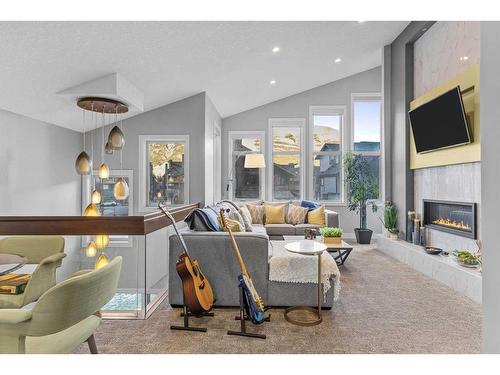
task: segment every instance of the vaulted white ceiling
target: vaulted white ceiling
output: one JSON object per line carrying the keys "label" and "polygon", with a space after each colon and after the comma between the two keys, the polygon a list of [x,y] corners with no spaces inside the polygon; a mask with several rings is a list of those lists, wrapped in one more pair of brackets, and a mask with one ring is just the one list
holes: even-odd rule
{"label": "vaulted white ceiling", "polygon": [[[77,130],[84,130],[81,111],[75,106],[75,98],[56,95],[57,92],[114,72],[121,74],[143,92],[145,112],[205,90],[223,117],[227,116],[381,65],[381,47],[392,42],[409,22],[333,22],[0,22],[0,108],[60,126]],[[280,53],[272,53],[273,46],[280,46]],[[339,56],[342,61],[338,63],[333,62]],[[127,116],[138,115],[132,110]],[[276,80],[276,85],[270,85],[270,80]],[[92,125],[87,123],[86,128],[90,129]]]}

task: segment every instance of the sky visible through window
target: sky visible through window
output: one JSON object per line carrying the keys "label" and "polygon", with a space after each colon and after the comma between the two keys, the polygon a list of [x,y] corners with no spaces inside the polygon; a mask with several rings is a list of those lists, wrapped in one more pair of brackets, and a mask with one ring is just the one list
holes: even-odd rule
{"label": "sky visible through window", "polygon": [[380,142],[381,109],[381,105],[380,101],[354,101],[354,143],[365,141],[374,142]]}

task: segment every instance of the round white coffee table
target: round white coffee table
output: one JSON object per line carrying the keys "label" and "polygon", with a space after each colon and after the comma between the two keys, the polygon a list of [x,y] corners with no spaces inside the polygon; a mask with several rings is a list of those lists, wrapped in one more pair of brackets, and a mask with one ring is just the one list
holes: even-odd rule
{"label": "round white coffee table", "polygon": [[[327,246],[325,244],[312,240],[303,240],[285,244],[284,246],[287,251],[304,255],[314,256],[318,256],[318,305],[317,309],[309,306],[296,306],[285,309],[284,315],[285,319],[290,323],[302,326],[313,326],[322,323],[321,308],[322,295],[321,266],[321,256],[323,252],[327,250]],[[301,319],[293,318],[291,312],[299,312],[313,313],[313,318],[309,319]]]}

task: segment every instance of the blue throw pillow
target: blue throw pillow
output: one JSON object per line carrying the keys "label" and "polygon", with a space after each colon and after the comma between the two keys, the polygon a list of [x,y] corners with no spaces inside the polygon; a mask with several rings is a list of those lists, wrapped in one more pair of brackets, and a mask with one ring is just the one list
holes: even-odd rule
{"label": "blue throw pillow", "polygon": [[301,203],[301,207],[309,208],[307,209],[310,211],[314,210],[320,207],[320,203],[319,205],[317,202],[309,200],[302,200]]}

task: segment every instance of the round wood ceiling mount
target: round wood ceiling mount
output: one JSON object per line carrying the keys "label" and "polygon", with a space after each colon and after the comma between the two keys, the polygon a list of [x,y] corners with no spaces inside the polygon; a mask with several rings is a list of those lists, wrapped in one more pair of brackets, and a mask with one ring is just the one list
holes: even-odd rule
{"label": "round wood ceiling mount", "polygon": [[123,103],[113,99],[104,98],[96,97],[87,97],[77,100],[77,106],[86,110],[101,113],[107,113],[111,114],[120,113],[124,113],[128,112],[128,107]]}

